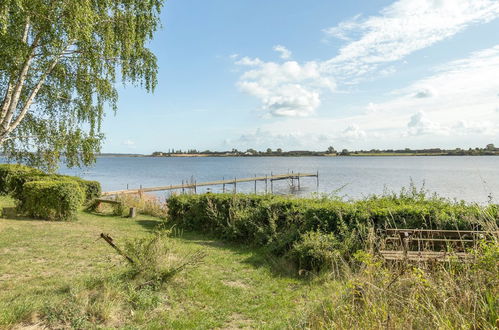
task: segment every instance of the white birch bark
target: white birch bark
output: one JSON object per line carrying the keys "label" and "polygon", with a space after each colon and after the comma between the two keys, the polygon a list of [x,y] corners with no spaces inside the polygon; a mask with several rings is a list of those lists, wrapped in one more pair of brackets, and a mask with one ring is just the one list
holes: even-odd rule
{"label": "white birch bark", "polygon": [[71,41],[68,46],[64,48],[61,52],[53,61],[47,70],[43,73],[38,82],[31,92],[29,96],[19,113],[16,119],[12,123],[11,121],[14,113],[13,111],[8,123],[6,117],[3,123],[3,129],[0,135],[0,144],[13,138],[8,135],[13,132],[22,121],[25,117],[34,101],[40,89],[43,85],[47,77],[48,77],[64,54],[67,49],[72,43]]}

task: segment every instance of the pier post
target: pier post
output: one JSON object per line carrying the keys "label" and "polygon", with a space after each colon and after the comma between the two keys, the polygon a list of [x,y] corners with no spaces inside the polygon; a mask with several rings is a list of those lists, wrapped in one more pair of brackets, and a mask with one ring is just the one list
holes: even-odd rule
{"label": "pier post", "polygon": [[265,194],[269,193],[268,192],[268,185],[267,174],[265,177]]}
{"label": "pier post", "polygon": [[236,182],[237,178],[235,176],[234,179],[234,194],[237,193],[237,180]]}
{"label": "pier post", "polygon": [[[226,191],[225,187],[225,183],[223,183],[223,193],[227,192]],[[225,178],[223,177],[222,181],[225,181]]]}
{"label": "pier post", "polygon": [[184,180],[182,180],[182,194],[186,193],[185,192],[184,187]]}
{"label": "pier post", "polygon": [[257,191],[257,187],[256,174],[255,175],[254,188],[254,192],[256,195]]}
{"label": "pier post", "polygon": [[319,192],[319,174],[318,170],[316,175],[317,185],[317,192]]}
{"label": "pier post", "polygon": [[271,172],[271,177],[270,181],[271,189],[271,194],[273,194],[273,181],[272,176],[273,178],[273,172]]}
{"label": "pier post", "polygon": [[194,194],[197,194],[197,189],[196,185],[197,181],[195,179],[194,184]]}

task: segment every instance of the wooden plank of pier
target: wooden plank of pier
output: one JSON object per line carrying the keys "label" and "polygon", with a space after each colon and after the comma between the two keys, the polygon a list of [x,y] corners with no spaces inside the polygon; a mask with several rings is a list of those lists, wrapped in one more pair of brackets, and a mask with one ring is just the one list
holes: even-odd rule
{"label": "wooden plank of pier", "polygon": [[279,174],[275,175],[246,178],[221,180],[206,182],[196,183],[198,182],[190,183],[185,183],[177,185],[162,186],[136,189],[119,190],[115,191],[103,192],[101,196],[109,196],[125,194],[138,194],[146,192],[152,192],[173,190],[184,189],[196,189],[197,187],[208,186],[222,185],[231,184],[235,185],[238,183],[263,181],[268,182],[266,181],[274,182],[272,181],[291,179],[298,179],[302,177],[318,177],[318,173],[288,173],[286,174]]}

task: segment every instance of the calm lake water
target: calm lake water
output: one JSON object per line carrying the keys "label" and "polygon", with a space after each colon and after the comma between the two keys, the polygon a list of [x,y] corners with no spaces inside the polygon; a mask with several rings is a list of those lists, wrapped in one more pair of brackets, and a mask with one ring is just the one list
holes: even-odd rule
{"label": "calm lake water", "polygon": [[[132,188],[179,184],[192,178],[199,182],[233,178],[240,178],[292,172],[319,172],[319,193],[332,193],[349,198],[357,198],[386,191],[399,191],[403,187],[408,187],[411,181],[419,188],[424,184],[426,189],[442,196],[473,202],[487,202],[491,195],[495,203],[499,201],[499,157],[490,156],[472,157],[463,156],[457,157],[405,157],[256,157],[252,158],[234,157],[176,158],[126,157],[100,157],[93,168],[75,169],[60,168],[60,173],[80,176],[87,179],[100,181],[104,191]],[[301,178],[301,189],[298,194],[306,196],[317,191],[316,178]],[[280,180],[274,184],[275,192],[285,194],[290,192],[289,182]],[[237,191],[250,192],[254,190],[254,183],[242,183],[237,185]],[[259,182],[257,188],[259,192],[265,191],[265,182]],[[210,188],[214,193],[222,190],[221,186]],[[205,187],[197,191],[207,191]],[[167,193],[158,193],[163,197]]]}

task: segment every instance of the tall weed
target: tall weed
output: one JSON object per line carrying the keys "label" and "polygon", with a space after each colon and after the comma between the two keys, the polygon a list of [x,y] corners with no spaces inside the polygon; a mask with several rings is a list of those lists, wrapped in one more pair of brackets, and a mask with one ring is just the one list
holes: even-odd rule
{"label": "tall weed", "polygon": [[57,302],[47,302],[41,309],[40,314],[44,325],[50,328],[75,328],[79,329],[94,328],[98,326],[119,328],[125,324],[133,323],[134,318],[141,318],[146,319],[152,316],[165,302],[163,287],[171,283],[176,275],[200,264],[204,257],[204,253],[199,251],[188,255],[180,255],[175,252],[174,240],[170,239],[172,231],[158,230],[144,238],[131,240],[125,243],[123,251],[134,262],[124,262],[119,264],[116,269],[106,275],[90,277],[67,288],[66,298]]}

